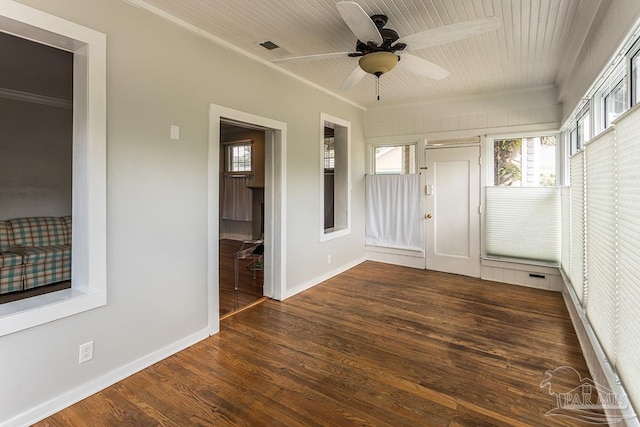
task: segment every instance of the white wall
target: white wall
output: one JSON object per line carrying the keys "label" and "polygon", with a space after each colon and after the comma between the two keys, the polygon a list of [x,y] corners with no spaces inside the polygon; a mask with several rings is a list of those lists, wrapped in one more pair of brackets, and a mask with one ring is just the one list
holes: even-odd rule
{"label": "white wall", "polygon": [[[214,103],[287,123],[287,290],[315,281],[336,267],[356,262],[364,256],[364,111],[214,44],[138,8],[114,0],[68,0],[60,3],[47,0],[20,0],[29,5],[107,34],[107,249],[108,302],[107,306],[0,338],[0,425],[21,416],[23,420],[41,413],[38,405],[56,404],[79,396],[96,382],[103,384],[136,367],[136,362],[207,331],[207,189],[208,103]],[[321,111],[352,122],[353,220],[351,235],[325,243],[319,243],[320,163],[319,152]],[[78,345],[94,340],[94,360],[78,366]],[[170,125],[180,125],[180,141],[170,140]],[[326,264],[327,253],[332,253],[333,265]]]}
{"label": "white wall", "polygon": [[13,100],[0,98],[0,117],[2,117],[2,135],[0,142],[0,219],[5,219],[32,216],[62,216],[71,214],[72,164],[72,110]]}

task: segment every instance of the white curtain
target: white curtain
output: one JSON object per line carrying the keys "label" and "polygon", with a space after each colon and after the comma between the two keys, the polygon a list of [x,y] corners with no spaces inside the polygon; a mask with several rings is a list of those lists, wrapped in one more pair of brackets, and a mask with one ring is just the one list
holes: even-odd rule
{"label": "white curtain", "polygon": [[424,250],[422,224],[420,212],[419,174],[406,174],[404,175],[367,175],[366,180],[366,245],[415,250]]}
{"label": "white curtain", "polygon": [[223,195],[222,218],[226,220],[247,221],[252,221],[252,190],[247,187],[253,184],[253,176],[238,176],[228,175],[223,177]]}

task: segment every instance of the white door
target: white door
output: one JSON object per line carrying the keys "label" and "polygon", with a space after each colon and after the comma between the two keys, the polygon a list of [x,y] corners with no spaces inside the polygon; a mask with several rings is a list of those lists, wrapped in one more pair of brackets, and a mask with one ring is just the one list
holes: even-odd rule
{"label": "white door", "polygon": [[480,151],[479,147],[459,147],[426,149],[426,185],[425,189],[426,253],[426,269],[447,272],[476,277],[480,277],[480,168],[479,161]]}

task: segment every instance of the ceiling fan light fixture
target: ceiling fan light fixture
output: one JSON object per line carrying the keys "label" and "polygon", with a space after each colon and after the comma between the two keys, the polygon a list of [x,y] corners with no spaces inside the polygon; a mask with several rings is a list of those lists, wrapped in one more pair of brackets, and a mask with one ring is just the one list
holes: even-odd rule
{"label": "ceiling fan light fixture", "polygon": [[373,52],[361,57],[359,61],[360,68],[366,72],[374,75],[378,77],[394,68],[400,59],[395,53],[381,51],[379,52]]}

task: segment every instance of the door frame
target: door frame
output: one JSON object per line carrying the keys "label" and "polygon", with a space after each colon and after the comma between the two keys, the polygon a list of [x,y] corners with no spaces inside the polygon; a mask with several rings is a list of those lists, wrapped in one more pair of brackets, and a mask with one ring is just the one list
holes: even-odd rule
{"label": "door frame", "polygon": [[209,104],[208,180],[208,219],[207,284],[208,296],[207,301],[209,334],[214,335],[220,331],[219,299],[219,194],[220,172],[220,122],[232,122],[249,127],[265,130],[265,237],[264,282],[265,296],[282,301],[285,295],[286,275],[286,162],[287,124],[282,122],[214,104]]}

